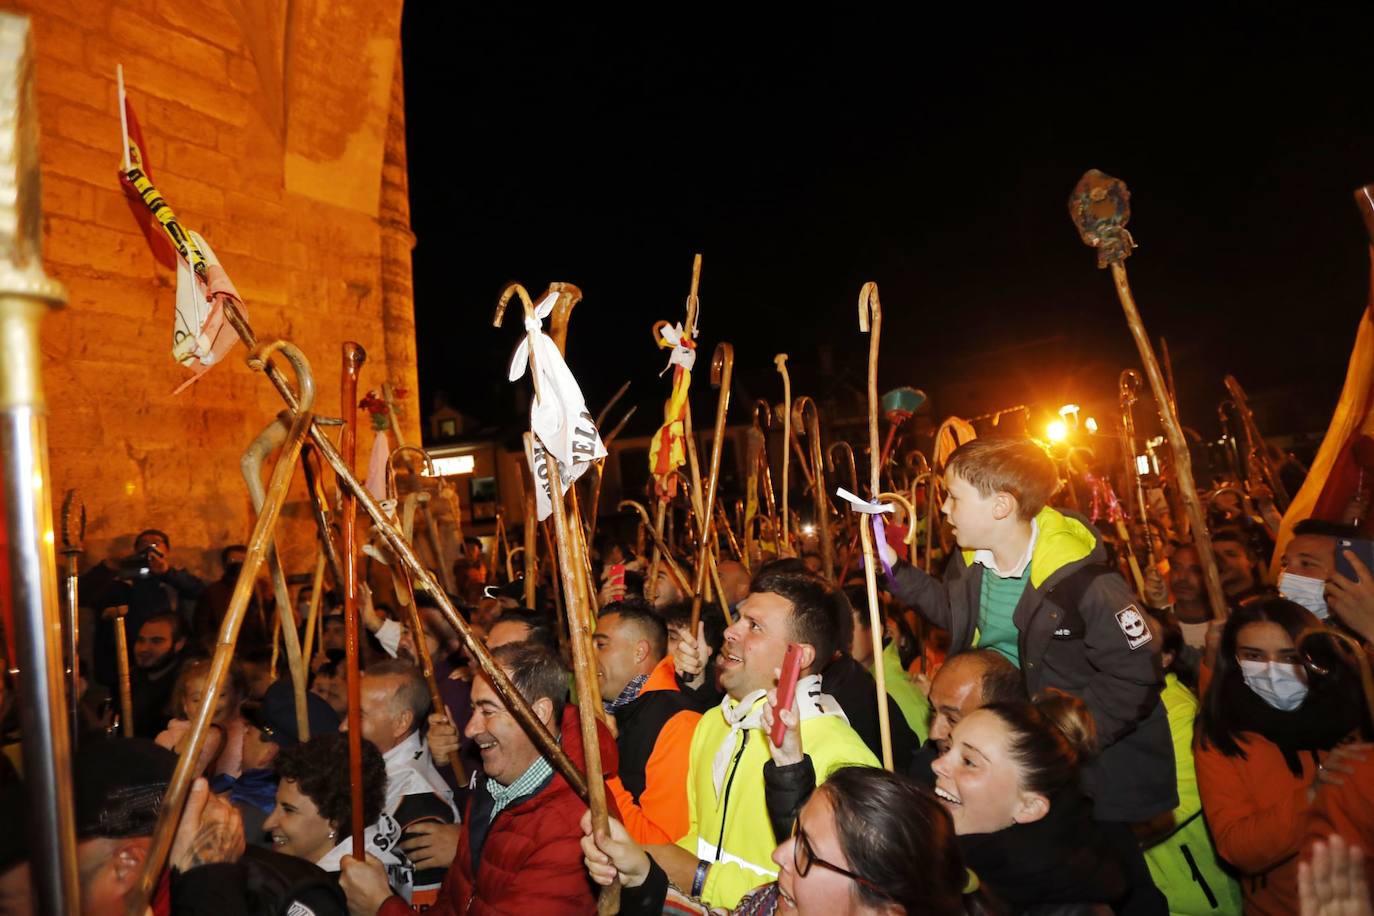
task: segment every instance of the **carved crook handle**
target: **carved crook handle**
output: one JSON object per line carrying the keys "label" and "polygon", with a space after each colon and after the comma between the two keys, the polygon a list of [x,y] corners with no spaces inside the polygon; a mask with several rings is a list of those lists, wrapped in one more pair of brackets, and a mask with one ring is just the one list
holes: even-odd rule
{"label": "carved crook handle", "polygon": [[859,327],[862,332],[869,332],[871,323],[875,327],[880,324],[881,316],[881,310],[878,287],[875,281],[868,281],[861,288],[858,303]]}
{"label": "carved crook handle", "polygon": [[732,373],[734,360],[733,346],[725,341],[717,344],[713,354],[710,375],[710,382],[713,387],[720,387],[724,381],[729,379]]}
{"label": "carved crook handle", "polygon": [[755,400],[753,411],[753,421],[754,427],[761,430],[765,428],[771,429],[773,414],[772,404],[761,398]]}
{"label": "carved crook handle", "polygon": [[504,287],[498,300],[493,319],[493,327],[500,327],[503,321],[506,308],[512,296],[517,295],[521,300],[526,318],[534,318],[534,305],[526,289],[517,282],[511,282]]}
{"label": "carved crook handle", "polygon": [[280,352],[290,364],[296,376],[298,388],[296,395],[298,415],[310,412],[313,408],[316,392],[312,369],[307,359],[300,349],[286,339],[278,339],[258,346],[247,359],[248,366],[255,371],[265,371],[270,357]]}

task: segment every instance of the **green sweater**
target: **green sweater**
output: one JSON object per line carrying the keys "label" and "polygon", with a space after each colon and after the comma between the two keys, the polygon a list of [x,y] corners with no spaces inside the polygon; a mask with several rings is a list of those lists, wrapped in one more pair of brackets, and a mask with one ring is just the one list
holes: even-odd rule
{"label": "green sweater", "polygon": [[978,627],[975,645],[996,650],[1019,667],[1019,632],[1013,621],[1013,614],[1030,578],[1029,565],[1019,577],[1003,578],[990,569],[984,569],[982,577]]}

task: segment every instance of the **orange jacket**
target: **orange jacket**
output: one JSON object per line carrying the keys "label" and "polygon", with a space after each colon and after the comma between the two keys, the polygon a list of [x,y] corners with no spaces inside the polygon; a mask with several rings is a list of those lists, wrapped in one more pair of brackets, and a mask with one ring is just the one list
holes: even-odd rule
{"label": "orange jacket", "polygon": [[1345,775],[1340,785],[1321,785],[1310,811],[1306,840],[1304,844],[1304,860],[1310,859],[1309,850],[1312,842],[1318,839],[1326,840],[1333,834],[1340,834],[1350,845],[1357,845],[1364,850],[1367,876],[1374,887],[1374,839],[1374,753],[1367,753],[1363,760],[1346,760],[1355,772]]}
{"label": "orange jacket", "polygon": [[620,753],[620,774],[607,781],[628,832],[640,844],[673,844],[689,831],[687,786],[691,740],[701,714],[686,707],[680,699],[671,657],[665,657],[653,670],[637,698],[616,712]]}
{"label": "orange jacket", "polygon": [[1301,753],[1302,776],[1292,774],[1278,746],[1254,733],[1245,733],[1236,740],[1246,756],[1227,757],[1215,748],[1204,748],[1200,740],[1195,746],[1195,765],[1203,808],[1219,855],[1239,871],[1247,916],[1291,916],[1299,911],[1296,879],[1299,856],[1307,833],[1310,810],[1308,795],[1316,774],[1317,762],[1309,752]]}

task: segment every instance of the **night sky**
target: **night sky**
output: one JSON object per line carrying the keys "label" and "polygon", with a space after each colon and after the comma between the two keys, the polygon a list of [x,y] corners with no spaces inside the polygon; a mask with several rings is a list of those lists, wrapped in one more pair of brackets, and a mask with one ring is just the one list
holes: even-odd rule
{"label": "night sky", "polygon": [[702,351],[727,338],[736,346],[737,395],[782,396],[772,355],[790,352],[797,394],[815,385],[820,346],[862,383],[868,340],[857,329],[856,301],[863,280],[879,282],[884,310],[882,387],[907,383],[931,391],[938,412],[990,410],[1024,401],[1114,404],[1116,372],[1138,362],[1108,276],[1078,239],[1066,211],[1067,196],[1085,169],[1096,166],[1130,184],[1137,251],[1127,264],[1149,330],[1170,340],[1185,423],[1213,433],[1223,373],[1234,372],[1259,401],[1285,389],[1301,392],[1306,429],[1325,428],[1368,290],[1368,243],[1351,192],[1374,179],[1374,112],[1367,20],[1257,16],[1253,9],[1104,23],[1088,13],[1054,22],[1038,11],[1017,21],[982,5],[941,21],[846,14],[745,18],[652,6],[623,17],[587,18],[582,4],[554,14],[410,2],[403,25],[421,392],[425,405],[442,389],[454,406],[490,424],[512,421],[514,389],[503,374],[520,326],[489,327],[501,284],[517,278],[536,295],[552,280],[575,282],[585,294],[572,319],[568,358],[594,410],[627,378],[645,426],[652,426],[668,387],[649,332],[656,319],[682,320],[693,252],[702,251]]}

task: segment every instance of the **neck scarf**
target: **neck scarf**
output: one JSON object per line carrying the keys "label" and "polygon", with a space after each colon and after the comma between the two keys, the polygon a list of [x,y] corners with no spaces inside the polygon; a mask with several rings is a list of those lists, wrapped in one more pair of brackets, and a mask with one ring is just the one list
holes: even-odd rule
{"label": "neck scarf", "polygon": [[[759,689],[748,694],[732,706],[732,699],[727,695],[718,707],[731,729],[718,748],[713,759],[713,780],[717,798],[721,794],[726,774],[736,750],[737,735],[745,729],[759,729],[767,690]],[[835,699],[822,691],[820,674],[814,674],[798,679],[796,693],[801,722],[820,716],[836,716],[848,722],[847,717]]]}
{"label": "neck scarf", "polygon": [[1238,673],[1221,686],[1228,714],[1236,724],[1235,732],[1251,732],[1277,746],[1294,776],[1301,777],[1303,769],[1299,753],[1305,751],[1311,753],[1330,750],[1360,726],[1362,703],[1350,701],[1341,690],[1332,690],[1329,684],[1313,684],[1303,704],[1293,711],[1281,711],[1269,705],[1245,684]]}

